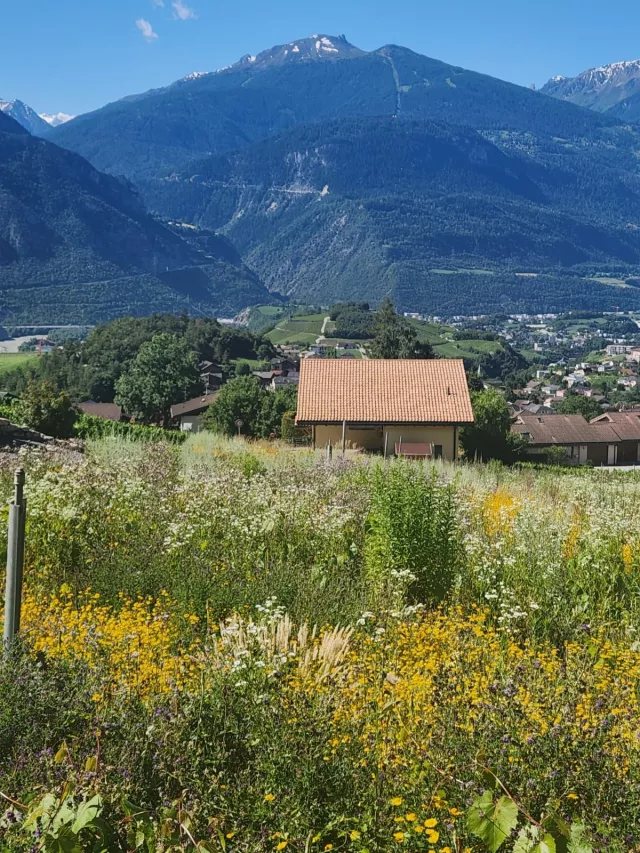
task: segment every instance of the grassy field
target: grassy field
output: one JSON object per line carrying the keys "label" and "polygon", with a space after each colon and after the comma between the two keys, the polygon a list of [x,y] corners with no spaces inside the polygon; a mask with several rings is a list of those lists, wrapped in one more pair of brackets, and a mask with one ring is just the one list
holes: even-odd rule
{"label": "grassy field", "polygon": [[22,353],[4,353],[0,352],[0,376],[5,373],[15,368],[25,364],[37,358],[37,353],[32,352]]}
{"label": "grassy field", "polygon": [[289,317],[281,321],[274,330],[268,333],[267,337],[272,343],[277,344],[293,343],[306,344],[315,343],[317,338],[320,336],[323,323],[326,315],[322,314],[317,314],[313,315],[302,315],[293,317]]}
{"label": "grassy field", "polygon": [[410,325],[416,330],[420,342],[434,344],[440,344],[444,342],[446,338],[453,334],[454,330],[452,327],[418,320],[411,318],[407,318]]}
{"label": "grassy field", "polygon": [[[268,442],[248,443],[203,433],[178,448],[111,439],[88,443],[85,455],[28,451],[19,461],[26,468],[29,510],[21,645],[0,663],[0,852],[71,850],[82,852],[299,853],[417,851],[491,853],[630,853],[640,846],[640,532],[637,524],[640,472],[537,470],[439,463],[382,462],[350,451],[344,460]],[[0,455],[0,503],[8,501],[16,459]],[[0,525],[0,553],[6,550],[6,526]]]}
{"label": "grassy field", "polygon": [[472,358],[476,357],[480,354],[492,354],[503,348],[499,341],[474,340],[463,340],[461,341],[449,341],[443,344],[434,344],[434,350],[439,357],[450,358]]}
{"label": "grassy field", "polygon": [[251,370],[268,370],[270,366],[269,362],[264,360],[244,358],[237,359],[233,359],[231,363],[235,365],[242,364],[247,364]]}

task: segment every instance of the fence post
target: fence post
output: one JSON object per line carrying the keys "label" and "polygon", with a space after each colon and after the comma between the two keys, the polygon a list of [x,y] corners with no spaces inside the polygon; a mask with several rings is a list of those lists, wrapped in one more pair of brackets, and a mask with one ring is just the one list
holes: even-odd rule
{"label": "fence post", "polygon": [[15,474],[14,481],[14,497],[9,506],[9,522],[8,531],[5,612],[3,638],[3,647],[6,655],[9,651],[16,634],[20,629],[25,537],[26,507],[26,501],[24,495],[25,474],[23,469],[18,469]]}

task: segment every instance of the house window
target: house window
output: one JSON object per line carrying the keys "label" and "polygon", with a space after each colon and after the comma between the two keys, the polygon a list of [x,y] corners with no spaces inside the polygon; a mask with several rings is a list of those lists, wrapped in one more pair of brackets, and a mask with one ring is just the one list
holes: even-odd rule
{"label": "house window", "polygon": [[443,452],[443,446],[441,445],[436,445],[438,444],[434,445],[434,458],[438,459],[442,458]]}

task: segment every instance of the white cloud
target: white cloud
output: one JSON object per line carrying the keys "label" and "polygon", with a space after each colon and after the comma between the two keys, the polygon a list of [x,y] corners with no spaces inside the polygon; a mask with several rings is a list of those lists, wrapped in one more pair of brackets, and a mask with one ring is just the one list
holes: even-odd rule
{"label": "white cloud", "polygon": [[172,5],[174,12],[174,16],[180,20],[194,19],[198,17],[195,12],[181,0],[172,0]]}
{"label": "white cloud", "polygon": [[136,26],[144,38],[147,42],[151,42],[159,38],[158,37],[149,21],[141,18],[141,19],[136,20]]}
{"label": "white cloud", "polygon": [[164,8],[165,5],[164,0],[151,0],[152,4],[153,5],[159,8]]}

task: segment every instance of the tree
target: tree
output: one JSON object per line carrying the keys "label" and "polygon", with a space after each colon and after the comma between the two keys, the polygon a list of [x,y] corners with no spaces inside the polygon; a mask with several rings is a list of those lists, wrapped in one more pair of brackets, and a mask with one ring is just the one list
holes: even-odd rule
{"label": "tree", "polygon": [[565,398],[558,407],[557,411],[562,414],[581,414],[585,419],[589,421],[602,414],[602,410],[599,404],[596,400],[574,393]]}
{"label": "tree", "polygon": [[295,411],[297,404],[297,386],[291,385],[269,392],[265,392],[258,423],[254,432],[265,439],[273,435],[279,438],[282,434],[282,424],[284,415],[290,411]]}
{"label": "tree", "polygon": [[285,441],[292,442],[297,439],[304,440],[308,440],[310,437],[310,431],[306,429],[296,426],[295,420],[296,418],[296,411],[286,411],[282,418],[281,427],[281,438]]}
{"label": "tree", "polygon": [[403,318],[398,315],[390,299],[386,297],[373,322],[374,338],[367,350],[372,358],[396,359],[407,358],[435,358],[434,352],[430,344],[419,342],[416,330]]}
{"label": "tree", "polygon": [[168,333],[160,333],[142,345],[133,361],[116,383],[116,401],[127,414],[144,423],[168,422],[172,405],[184,401],[202,392],[202,386],[199,376],[197,355],[183,339]]}
{"label": "tree", "polygon": [[513,435],[510,430],[511,418],[506,401],[494,388],[471,393],[474,416],[474,423],[463,427],[460,434],[460,441],[466,457],[470,460],[483,460],[497,459],[505,462],[512,462],[522,453],[523,443],[518,436]]}
{"label": "tree", "polygon": [[58,391],[54,383],[47,381],[31,381],[16,407],[17,416],[26,426],[50,436],[67,438],[73,435],[73,429],[78,413],[72,403],[68,394],[64,391]]}
{"label": "tree", "polygon": [[215,401],[208,409],[203,417],[203,421],[207,429],[228,435],[235,435],[238,431],[236,420],[243,420],[241,431],[244,435],[255,436],[259,434],[259,425],[266,394],[271,393],[264,390],[256,376],[241,376],[229,380],[221,389]]}

